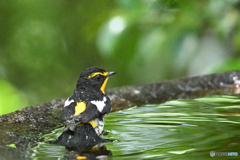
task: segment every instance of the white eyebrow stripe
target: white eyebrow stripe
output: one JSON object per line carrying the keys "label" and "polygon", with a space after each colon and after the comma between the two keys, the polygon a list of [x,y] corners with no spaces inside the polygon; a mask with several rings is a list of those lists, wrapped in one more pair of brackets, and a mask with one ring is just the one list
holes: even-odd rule
{"label": "white eyebrow stripe", "polygon": [[95,101],[95,100],[90,102],[95,105],[96,105],[96,106],[100,113],[101,111],[102,113],[103,108],[105,107],[106,103],[105,103],[107,99],[106,98],[105,96],[102,101]]}
{"label": "white eyebrow stripe", "polygon": [[64,107],[68,106],[75,101],[72,99],[73,100],[69,100],[69,98],[65,101],[64,106]]}

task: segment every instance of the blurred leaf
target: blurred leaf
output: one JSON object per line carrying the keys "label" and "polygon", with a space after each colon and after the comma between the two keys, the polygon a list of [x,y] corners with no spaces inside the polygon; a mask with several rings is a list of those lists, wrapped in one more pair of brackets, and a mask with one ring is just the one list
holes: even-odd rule
{"label": "blurred leaf", "polygon": [[235,58],[232,58],[228,59],[223,63],[219,66],[215,68],[214,69],[215,72],[224,72],[236,70],[240,70],[240,59]]}
{"label": "blurred leaf", "polygon": [[111,21],[104,25],[102,27],[99,33],[99,35],[97,43],[100,51],[104,57],[112,56],[114,55],[112,55],[119,39],[119,34],[125,30],[127,24],[126,23],[126,19],[125,21],[124,17],[116,16],[118,17],[114,17]]}
{"label": "blurred leaf", "polygon": [[22,108],[26,106],[27,104],[27,102],[25,98],[14,86],[7,82],[2,80],[0,80],[0,89],[1,87],[0,96],[0,115],[15,111],[16,110],[20,108]]}

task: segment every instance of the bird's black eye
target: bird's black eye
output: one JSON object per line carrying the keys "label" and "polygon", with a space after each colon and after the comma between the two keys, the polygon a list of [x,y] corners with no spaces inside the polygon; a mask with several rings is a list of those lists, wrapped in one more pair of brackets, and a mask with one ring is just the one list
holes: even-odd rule
{"label": "bird's black eye", "polygon": [[96,75],[96,78],[97,80],[101,80],[102,76],[100,75]]}

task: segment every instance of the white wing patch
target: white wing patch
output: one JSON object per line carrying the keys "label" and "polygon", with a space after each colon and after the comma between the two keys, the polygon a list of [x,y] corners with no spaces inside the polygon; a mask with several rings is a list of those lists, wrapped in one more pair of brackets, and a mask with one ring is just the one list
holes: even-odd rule
{"label": "white wing patch", "polygon": [[95,105],[96,105],[96,106],[100,113],[101,111],[102,113],[103,108],[105,107],[106,103],[105,103],[107,99],[106,98],[105,96],[102,101],[95,101],[95,100],[90,102]]}
{"label": "white wing patch", "polygon": [[73,100],[69,100],[69,97],[65,102],[64,107],[68,106],[75,101],[72,99]]}

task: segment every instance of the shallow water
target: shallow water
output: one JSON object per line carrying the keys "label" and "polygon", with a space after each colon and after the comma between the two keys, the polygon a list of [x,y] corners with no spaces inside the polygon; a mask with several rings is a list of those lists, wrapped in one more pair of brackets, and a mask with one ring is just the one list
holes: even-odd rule
{"label": "shallow water", "polygon": [[[237,152],[240,154],[240,134],[239,130],[240,126],[240,98],[235,96],[213,96],[215,97],[202,98],[191,100],[180,100],[167,102],[159,105],[150,105],[142,107],[134,107],[126,110],[115,112],[105,116],[105,128],[109,133],[104,138],[112,139],[114,142],[106,144],[107,150],[111,150],[112,156],[108,157],[104,156],[98,157],[104,159],[194,159],[210,159],[210,152]],[[64,156],[73,155],[73,153],[66,151],[65,147],[48,144],[48,141],[54,140],[61,133],[62,129],[60,128],[45,136],[44,140],[38,143],[38,145],[30,150],[31,158],[36,159],[65,159]],[[240,155],[237,156],[229,156],[213,157],[216,159],[238,159]]]}

